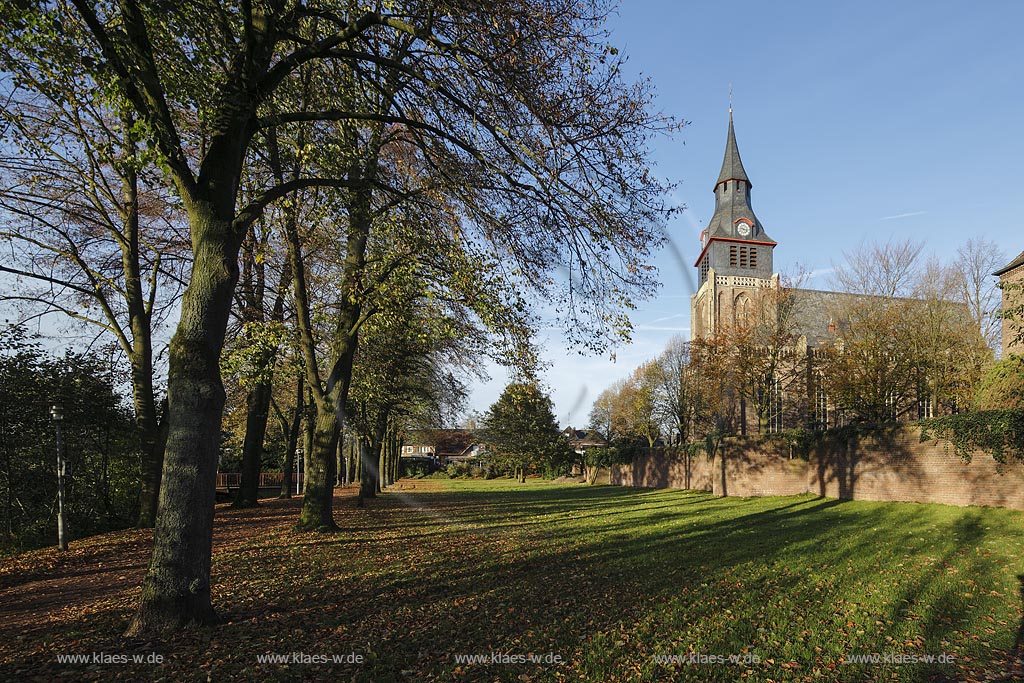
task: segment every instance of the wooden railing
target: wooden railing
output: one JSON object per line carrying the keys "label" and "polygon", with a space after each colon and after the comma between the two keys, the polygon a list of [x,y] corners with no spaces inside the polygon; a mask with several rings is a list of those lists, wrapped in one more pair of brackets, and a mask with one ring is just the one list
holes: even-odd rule
{"label": "wooden railing", "polygon": [[[216,480],[216,489],[232,489],[240,487],[241,481],[241,473],[218,473]],[[283,472],[262,472],[260,475],[259,488],[265,488],[280,487],[283,479]],[[301,490],[303,479],[303,473],[298,474],[298,485]],[[294,488],[296,475],[292,473],[292,479],[291,484]]]}

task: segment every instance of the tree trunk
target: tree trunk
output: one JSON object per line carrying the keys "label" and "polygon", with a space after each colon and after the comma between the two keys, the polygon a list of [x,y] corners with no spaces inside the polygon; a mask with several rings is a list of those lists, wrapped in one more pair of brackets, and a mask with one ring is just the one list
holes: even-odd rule
{"label": "tree trunk", "polygon": [[[335,420],[330,432],[335,440],[344,421],[344,411],[348,397],[360,326],[364,321],[361,298],[366,286],[365,272],[367,246],[374,219],[371,183],[361,183],[366,178],[376,178],[376,154],[380,148],[380,139],[377,135],[371,145],[376,152],[363,164],[354,159],[345,174],[355,187],[348,192],[345,201],[349,221],[345,255],[331,346],[331,371],[323,383],[318,368],[305,273],[298,230],[298,216],[294,212],[285,223],[289,259],[294,277],[293,298],[309,383],[317,395],[318,406],[326,413],[317,423],[326,431],[328,419]],[[333,476],[329,479],[309,478],[299,529],[336,529],[330,510],[335,482]],[[336,463],[334,449],[317,448],[307,455],[307,461],[318,460],[314,466],[320,472],[334,473]],[[348,141],[355,143],[354,131],[347,131]],[[319,447],[329,443],[321,436]]]}
{"label": "tree trunk", "polygon": [[727,465],[725,449],[725,443],[720,437],[717,448],[720,465],[720,493],[721,497],[728,497],[727,472]]}
{"label": "tree trunk", "polygon": [[168,381],[169,427],[155,530],[153,551],[138,608],[126,632],[131,636],[170,631],[189,624],[210,624],[217,619],[210,600],[210,573],[216,476],[225,392],[221,380],[219,362],[238,272],[237,261],[239,241],[231,237],[230,224],[216,219],[212,204],[193,204],[189,209],[193,246],[193,263],[190,281],[183,295],[179,324],[170,344]]}
{"label": "tree trunk", "polygon": [[387,428],[389,420],[389,413],[386,409],[382,414],[378,416],[376,428],[373,438],[374,460],[377,465],[377,476],[375,480],[376,493],[380,493],[385,486],[386,468],[386,454]]}
{"label": "tree trunk", "polygon": [[360,437],[359,442],[360,482],[359,499],[376,497],[378,475],[376,461],[376,456],[372,447],[368,440]]}
{"label": "tree trunk", "polygon": [[[129,359],[135,421],[140,449],[139,513],[136,527],[149,529],[155,525],[162,474],[166,434],[162,433],[159,421],[153,383],[152,348],[152,310],[143,291],[140,253],[138,176],[131,163],[123,167],[122,198],[124,213],[123,234],[125,238],[121,245],[122,270],[124,277],[124,292],[132,340],[122,341]],[[122,113],[125,150],[128,157],[135,157],[137,145],[132,131],[134,122],[130,115]],[[151,287],[157,286],[154,278]]]}
{"label": "tree trunk", "polygon": [[[233,505],[237,508],[258,506],[259,485],[264,443],[271,406],[274,372],[277,361],[277,348],[276,343],[262,351],[255,360],[261,381],[248,392],[247,403],[246,429],[243,444],[240,486]],[[262,261],[251,253],[251,242],[246,242],[242,288],[247,305],[243,316],[250,322],[264,322],[266,285]],[[291,278],[287,262],[281,273],[276,296],[269,318],[274,322],[283,323],[285,293]]]}
{"label": "tree trunk", "polygon": [[334,485],[339,486],[345,486],[345,430],[343,428],[338,431],[338,444],[335,450],[335,454],[334,458],[337,463],[337,474],[338,478]]}
{"label": "tree trunk", "polygon": [[247,394],[247,404],[246,427],[242,453],[240,486],[233,504],[234,508],[244,508],[256,506],[258,502],[259,484],[264,441],[269,416],[272,387],[271,382],[261,382],[253,387]]}
{"label": "tree trunk", "polygon": [[389,471],[389,485],[395,484],[399,478],[399,469],[401,448],[400,441],[397,437],[393,436],[390,440],[390,451],[391,455]]}
{"label": "tree trunk", "polygon": [[361,484],[362,480],[363,465],[362,450],[362,438],[356,437],[352,445],[352,456],[355,466],[353,483]]}
{"label": "tree trunk", "polygon": [[299,473],[301,494],[305,495],[308,480],[306,473],[308,469],[310,457],[314,449],[315,437],[315,425],[318,412],[317,407],[313,400],[311,395],[307,394],[304,418],[303,435],[303,450],[300,459],[300,469]]}
{"label": "tree trunk", "polygon": [[282,476],[282,484],[279,498],[290,498],[294,486],[293,475],[298,439],[304,407],[304,397],[305,393],[304,376],[300,371],[297,382],[298,386],[296,398],[296,404],[290,425],[286,430],[287,436],[287,447]]}
{"label": "tree trunk", "polygon": [[359,480],[359,462],[356,445],[356,439],[352,436],[348,437],[347,459],[348,463],[346,484],[350,485]]}
{"label": "tree trunk", "polygon": [[139,359],[134,353],[131,362],[131,371],[136,430],[138,435],[140,447],[140,470],[139,513],[136,524],[137,528],[152,528],[155,524],[163,466],[167,419],[166,403],[162,425],[158,416],[153,391],[151,362]]}
{"label": "tree trunk", "polygon": [[305,495],[302,510],[296,528],[301,531],[330,531],[337,530],[332,514],[334,485],[336,478],[336,455],[339,430],[337,417],[329,406],[317,406],[312,451],[306,457]]}

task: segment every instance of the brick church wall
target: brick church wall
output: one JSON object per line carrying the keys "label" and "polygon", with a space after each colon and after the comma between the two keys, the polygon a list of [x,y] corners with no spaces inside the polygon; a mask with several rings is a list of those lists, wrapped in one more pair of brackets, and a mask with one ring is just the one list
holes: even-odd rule
{"label": "brick church wall", "polygon": [[655,450],[634,458],[632,465],[613,467],[610,480],[613,484],[654,488],[682,488],[708,491],[719,495],[742,496],[784,495],[807,493],[842,499],[939,503],[959,506],[974,505],[1001,506],[1024,511],[1024,467],[1018,464],[1001,468],[990,455],[976,453],[970,463],[963,462],[945,441],[920,441],[920,429],[911,425],[876,430],[866,435],[831,435],[813,449],[808,460],[790,456],[785,446],[771,440],[747,439],[729,439],[726,443],[726,470],[723,482],[720,458],[710,460],[702,454],[687,457]]}

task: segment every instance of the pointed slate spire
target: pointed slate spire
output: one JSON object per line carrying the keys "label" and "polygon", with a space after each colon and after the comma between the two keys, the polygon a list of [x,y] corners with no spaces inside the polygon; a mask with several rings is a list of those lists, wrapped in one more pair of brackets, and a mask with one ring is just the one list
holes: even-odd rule
{"label": "pointed slate spire", "polygon": [[[725,238],[753,240],[774,244],[755,215],[750,203],[751,183],[742,165],[735,136],[732,111],[730,106],[727,144],[722,169],[715,187],[716,205],[714,214],[708,224],[706,232],[708,239]],[[738,221],[744,221],[750,228],[741,233]]]}
{"label": "pointed slate spire", "polygon": [[722,168],[715,187],[724,182],[730,180],[741,180],[751,185],[742,164],[735,136],[734,130],[732,110],[730,105],[729,116],[729,123],[727,143]]}

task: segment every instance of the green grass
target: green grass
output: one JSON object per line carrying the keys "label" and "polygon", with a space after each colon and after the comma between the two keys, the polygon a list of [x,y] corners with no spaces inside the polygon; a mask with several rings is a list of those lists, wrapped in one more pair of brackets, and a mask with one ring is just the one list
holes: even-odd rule
{"label": "green grass", "polygon": [[[1024,514],[1000,509],[837,501],[806,496],[723,500],[704,493],[494,481],[415,481],[416,489],[386,495],[363,511],[344,504],[337,515],[344,532],[329,537],[292,533],[283,526],[215,558],[215,599],[229,623],[162,644],[169,660],[164,669],[133,672],[173,680],[515,681],[706,681],[1013,680],[1010,654],[1020,638]],[[116,646],[115,632],[129,613],[133,595],[70,623],[78,651]],[[258,652],[361,653],[367,658],[362,665],[270,665],[255,663]],[[850,655],[871,654],[954,656],[953,665],[849,665]],[[456,655],[493,653],[559,655],[563,664],[457,664]],[[661,664],[656,656],[687,654],[758,659],[759,664]],[[14,654],[25,658],[68,646],[66,637],[54,631]]]}

